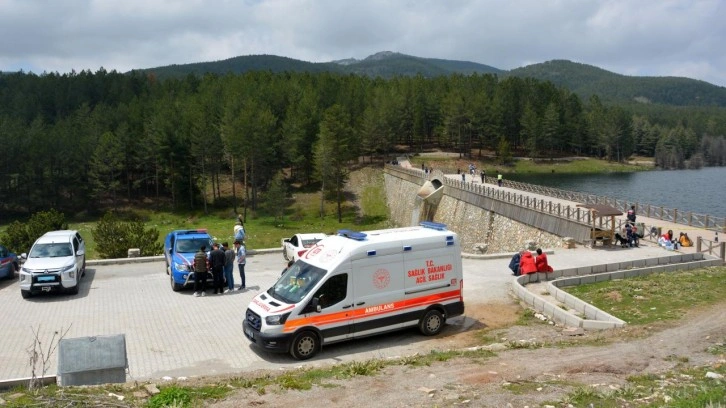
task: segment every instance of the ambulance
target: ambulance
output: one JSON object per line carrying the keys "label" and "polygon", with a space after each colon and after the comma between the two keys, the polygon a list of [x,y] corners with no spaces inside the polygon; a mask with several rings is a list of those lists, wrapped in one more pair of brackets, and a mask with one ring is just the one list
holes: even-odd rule
{"label": "ambulance", "polygon": [[272,287],[256,296],[249,304],[243,322],[243,334],[254,344],[267,351],[289,353],[296,359],[309,359],[318,353],[324,345],[416,326],[426,336],[436,335],[442,330],[447,319],[464,313],[461,249],[457,234],[448,230],[444,224],[424,222],[419,226],[363,232],[343,230],[320,241],[291,266]]}

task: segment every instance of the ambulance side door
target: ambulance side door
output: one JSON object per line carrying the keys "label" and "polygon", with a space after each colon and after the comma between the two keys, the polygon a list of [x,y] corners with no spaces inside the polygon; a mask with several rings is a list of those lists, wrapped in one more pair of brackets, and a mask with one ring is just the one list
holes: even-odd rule
{"label": "ambulance side door", "polygon": [[323,343],[335,342],[347,339],[351,337],[351,331],[353,320],[353,296],[351,275],[349,270],[344,270],[328,277],[315,292],[312,299],[317,299],[317,303],[321,309],[320,313],[313,311],[312,301],[308,306],[305,311],[310,316],[314,317],[316,324],[320,331],[323,337]]}
{"label": "ambulance side door", "polygon": [[400,310],[403,306],[404,279],[403,260],[400,254],[378,256],[357,260],[352,263],[354,293],[355,297],[355,318],[353,330],[353,337],[359,337],[401,328],[402,318]]}

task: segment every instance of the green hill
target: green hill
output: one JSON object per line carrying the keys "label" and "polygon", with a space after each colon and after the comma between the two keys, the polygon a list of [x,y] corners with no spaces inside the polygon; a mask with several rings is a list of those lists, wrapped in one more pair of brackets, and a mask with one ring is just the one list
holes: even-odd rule
{"label": "green hill", "polygon": [[601,99],[617,102],[628,102],[653,103],[682,106],[726,106],[726,88],[717,86],[703,81],[680,77],[641,77],[620,75],[597,67],[565,60],[554,60],[515,69],[509,71],[509,75],[546,80],[569,89],[584,98],[588,98],[592,95],[598,95]]}
{"label": "green hill", "polygon": [[483,74],[499,74],[505,71],[487,65],[464,61],[423,58],[387,51],[374,54],[362,60],[349,59],[338,62],[347,72],[374,77],[378,76],[388,78],[395,76],[410,76],[421,75],[425,77],[431,77],[455,74],[463,74],[468,75],[476,73]]}
{"label": "green hill", "polygon": [[250,55],[248,56],[240,56],[218,61],[163,66],[137,70],[153,73],[160,79],[184,77],[189,74],[202,75],[208,73],[220,75],[225,75],[229,73],[238,74],[250,71],[291,72],[308,72],[312,73],[325,72],[344,72],[337,63],[314,63],[272,55]]}
{"label": "green hill", "polygon": [[487,65],[472,62],[418,57],[387,51],[377,53],[362,60],[348,59],[322,63],[315,63],[271,55],[259,55],[241,56],[219,61],[165,66],[139,70],[153,73],[159,78],[181,77],[191,74],[201,75],[211,73],[220,75],[253,71],[290,72],[328,72],[388,78],[396,76],[408,76],[421,75],[425,77],[445,76],[455,74],[469,75],[474,74],[495,74],[501,77],[509,75],[545,80],[569,89],[585,99],[597,94],[602,100],[619,103],[661,104],[679,106],[711,106],[726,107],[726,89],[703,81],[680,77],[640,77],[620,75],[594,66],[563,60],[554,60],[506,71]]}
{"label": "green hill", "polygon": [[469,75],[475,73],[485,74],[490,73],[498,74],[506,72],[493,67],[472,62],[437,59],[421,58],[393,52],[382,52],[370,56],[362,60],[351,59],[322,63],[311,63],[290,58],[271,55],[253,55],[236,57],[220,61],[173,65],[144,69],[139,71],[152,72],[159,78],[182,77],[191,74],[201,75],[208,73],[223,75],[229,73],[241,73],[258,70],[276,72],[326,72],[347,73],[375,77],[412,76],[420,74],[426,77],[444,76],[456,73]]}

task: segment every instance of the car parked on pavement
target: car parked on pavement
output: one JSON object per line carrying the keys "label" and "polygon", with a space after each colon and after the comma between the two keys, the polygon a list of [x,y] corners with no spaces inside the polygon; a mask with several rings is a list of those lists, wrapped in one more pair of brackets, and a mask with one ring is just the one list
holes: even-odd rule
{"label": "car parked on pavement", "polygon": [[[205,229],[194,229],[192,230],[176,230],[169,233],[166,237],[164,243],[164,254],[167,266],[166,271],[170,276],[170,283],[173,291],[180,291],[186,286],[192,287],[194,283],[192,267],[195,253],[204,245],[208,255],[214,242],[212,238]],[[208,280],[211,280],[211,274],[208,274]]]}
{"label": "car parked on pavement", "polygon": [[85,276],[85,242],[79,233],[74,230],[49,231],[36,240],[28,254],[20,254],[24,262],[20,270],[19,282],[22,298],[28,298],[35,294],[45,292],[67,292],[73,294],[78,293],[81,276]]}
{"label": "car parked on pavement", "polygon": [[327,235],[323,233],[303,233],[294,235],[290,238],[285,238],[281,240],[284,259],[289,261],[291,260],[295,261],[310,248],[314,246],[319,241],[326,237]]}
{"label": "car parked on pavement", "polygon": [[19,269],[19,260],[16,254],[10,251],[4,246],[0,245],[0,279],[13,279],[16,271]]}

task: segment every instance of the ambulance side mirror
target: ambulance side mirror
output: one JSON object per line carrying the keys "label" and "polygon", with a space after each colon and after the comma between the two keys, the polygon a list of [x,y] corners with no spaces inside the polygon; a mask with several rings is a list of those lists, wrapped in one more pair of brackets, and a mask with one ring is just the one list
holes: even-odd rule
{"label": "ambulance side mirror", "polygon": [[319,303],[319,298],[315,297],[314,296],[311,300],[302,311],[302,313],[310,313],[315,312],[320,313],[322,309]]}
{"label": "ambulance side mirror", "polygon": [[314,297],[312,300],[311,304],[313,309],[317,312],[320,313],[322,310],[322,308],[320,304],[319,303],[319,299],[318,297]]}

